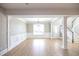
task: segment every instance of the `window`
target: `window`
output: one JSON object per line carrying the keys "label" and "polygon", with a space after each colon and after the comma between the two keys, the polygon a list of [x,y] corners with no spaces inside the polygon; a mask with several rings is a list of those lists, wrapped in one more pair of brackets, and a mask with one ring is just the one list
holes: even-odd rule
{"label": "window", "polygon": [[54,31],[57,35],[58,31],[58,27],[56,26],[54,26]]}
{"label": "window", "polygon": [[44,33],[44,24],[34,24],[33,27],[33,34],[36,35],[43,35]]}

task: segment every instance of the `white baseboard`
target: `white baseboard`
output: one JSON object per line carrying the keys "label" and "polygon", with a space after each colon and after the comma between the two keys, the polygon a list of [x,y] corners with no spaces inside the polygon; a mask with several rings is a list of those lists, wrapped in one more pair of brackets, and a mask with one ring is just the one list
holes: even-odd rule
{"label": "white baseboard", "polygon": [[0,52],[0,56],[1,56],[8,52],[8,49],[4,49],[4,50]]}
{"label": "white baseboard", "polygon": [[58,38],[63,39],[63,37],[50,37],[53,38]]}
{"label": "white baseboard", "polygon": [[19,43],[14,46],[8,48],[8,51],[12,50],[14,48],[24,41],[25,40],[27,40],[25,39],[23,40],[22,40],[19,42],[17,42]]}
{"label": "white baseboard", "polygon": [[12,47],[11,47],[0,52],[0,56],[4,55],[6,53],[14,48],[18,45],[22,42],[25,40],[23,40],[16,45],[16,46]]}

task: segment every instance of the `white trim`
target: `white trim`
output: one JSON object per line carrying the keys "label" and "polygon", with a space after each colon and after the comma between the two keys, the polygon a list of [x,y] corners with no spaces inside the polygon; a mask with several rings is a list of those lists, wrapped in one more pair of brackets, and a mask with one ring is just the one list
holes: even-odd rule
{"label": "white trim", "polygon": [[79,15],[9,15],[11,17],[13,17],[17,18],[15,17],[22,18],[40,18],[38,17],[43,18],[48,18],[61,16],[61,17],[68,16],[75,16],[79,17]]}
{"label": "white trim", "polygon": [[62,39],[62,37],[59,37],[51,36],[51,33],[46,33],[43,35],[33,35],[33,33],[27,33],[27,38],[49,38],[53,39],[54,38],[58,38]]}
{"label": "white trim", "polygon": [[54,38],[58,38],[63,39],[63,37],[51,37],[51,39]]}
{"label": "white trim", "polygon": [[7,32],[8,36],[8,50],[9,48],[9,41],[10,43],[9,36],[9,22],[10,18],[9,20],[10,17],[8,15],[8,27],[7,25],[8,29],[7,27],[8,31],[8,34]]}
{"label": "white trim", "polygon": [[25,39],[20,41],[14,46],[8,47],[8,51],[12,50],[14,48],[20,44],[25,40],[28,38]]}
{"label": "white trim", "polygon": [[8,52],[8,49],[4,49],[4,50],[0,52],[0,56],[1,56]]}
{"label": "white trim", "polygon": [[63,45],[64,49],[67,49],[67,16],[65,16],[64,19],[64,32],[63,41]]}

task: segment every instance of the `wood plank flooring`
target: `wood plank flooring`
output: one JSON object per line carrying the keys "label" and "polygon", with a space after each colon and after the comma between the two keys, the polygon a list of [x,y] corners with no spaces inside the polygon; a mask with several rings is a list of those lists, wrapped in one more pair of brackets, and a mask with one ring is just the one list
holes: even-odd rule
{"label": "wood plank flooring", "polygon": [[68,44],[68,49],[64,50],[63,48],[62,50],[62,40],[60,39],[51,39],[53,40],[49,39],[28,39],[24,41],[19,45],[7,53],[3,55],[6,56],[79,56],[79,43],[75,44]]}

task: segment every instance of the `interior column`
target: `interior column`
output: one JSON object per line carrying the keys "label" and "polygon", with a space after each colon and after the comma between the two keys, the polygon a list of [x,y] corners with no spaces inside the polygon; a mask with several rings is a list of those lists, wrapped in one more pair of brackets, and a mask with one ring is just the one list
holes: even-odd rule
{"label": "interior column", "polygon": [[63,38],[63,48],[66,49],[67,49],[67,16],[64,16],[64,26],[63,30],[64,28],[64,32],[63,35],[64,33]]}
{"label": "interior column", "polygon": [[51,40],[52,38],[52,22],[51,24]]}

